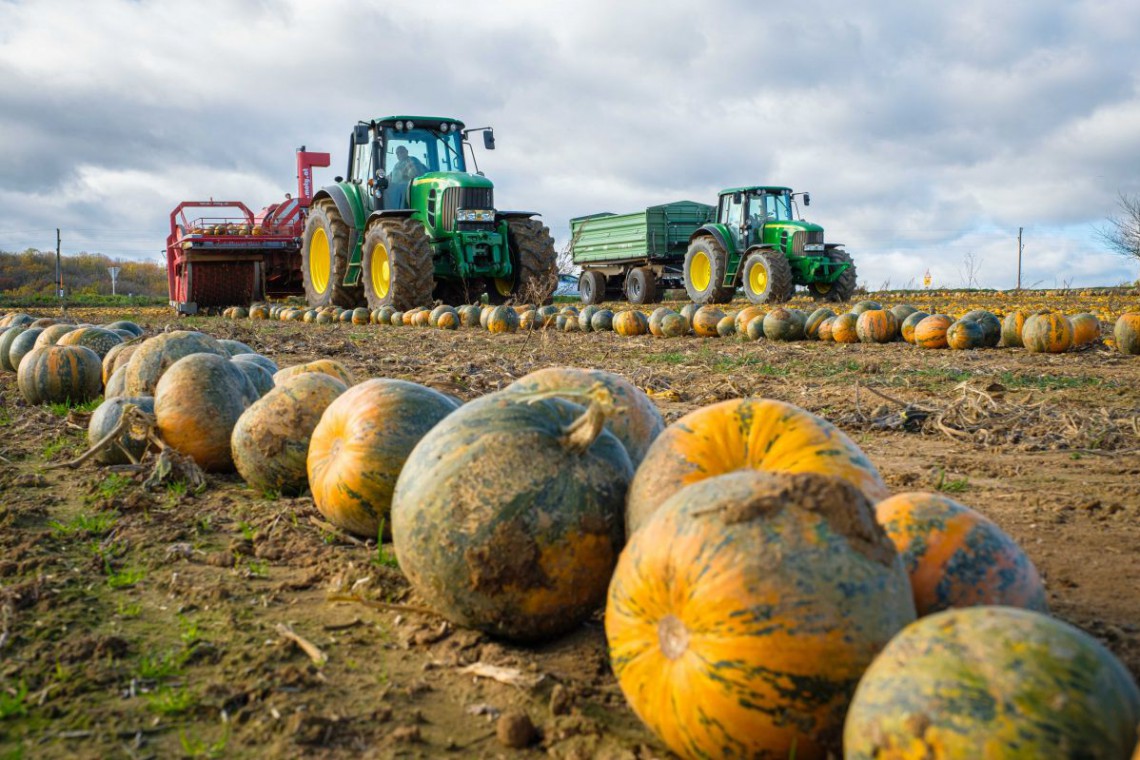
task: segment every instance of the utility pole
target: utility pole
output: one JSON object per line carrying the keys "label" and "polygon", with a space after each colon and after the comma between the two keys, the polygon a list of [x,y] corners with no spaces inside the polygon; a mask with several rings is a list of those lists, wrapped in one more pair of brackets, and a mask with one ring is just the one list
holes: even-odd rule
{"label": "utility pole", "polygon": [[56,256],[56,296],[60,299],[61,309],[65,308],[63,301],[64,294],[63,285],[61,261],[61,237],[60,228],[56,228],[57,237]]}
{"label": "utility pole", "polygon": [[1019,226],[1018,241],[1018,254],[1017,277],[1017,290],[1020,291],[1021,289],[1022,253],[1023,250],[1022,245],[1022,236],[1023,228]]}

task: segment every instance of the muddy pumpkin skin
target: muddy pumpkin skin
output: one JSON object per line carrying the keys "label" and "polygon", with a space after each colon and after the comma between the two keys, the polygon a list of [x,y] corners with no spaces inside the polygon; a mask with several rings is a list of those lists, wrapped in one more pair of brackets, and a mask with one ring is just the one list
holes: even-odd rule
{"label": "muddy pumpkin skin", "polygon": [[1116,344],[1117,350],[1124,354],[1135,355],[1140,355],[1140,313],[1125,313],[1118,318],[1113,329],[1113,334]]}
{"label": "muddy pumpkin skin", "polygon": [[245,410],[235,425],[231,435],[231,445],[235,467],[243,479],[255,489],[293,495],[303,492],[308,486],[306,466],[310,439],[326,408],[348,388],[342,381],[322,373],[304,373],[296,376],[271,390]]}
{"label": "muddy pumpkin skin", "polygon": [[158,433],[166,443],[181,453],[190,457],[203,469],[210,472],[229,472],[234,468],[230,444],[232,430],[245,409],[258,399],[258,394],[242,370],[225,356],[201,353],[184,357],[173,363],[159,379],[155,392],[155,415]]}
{"label": "muddy pumpkin skin", "polygon": [[411,451],[425,434],[460,406],[458,401],[430,388],[406,381],[390,379],[372,379],[355,386],[328,405],[312,433],[307,460],[308,481],[318,510],[333,524],[357,535],[376,539],[382,522],[390,529],[389,513],[396,481]]}
{"label": "muddy pumpkin skin", "polygon": [[1125,760],[1135,744],[1140,713],[1140,691],[1124,666],[1094,638],[1061,620],[1027,610],[1005,607],[975,607],[942,612],[916,621],[892,640],[867,670],[852,701],[844,729],[844,757],[850,760],[879,758],[1097,758]]}
{"label": "muddy pumpkin skin", "polygon": [[717,326],[721,320],[725,318],[724,312],[718,308],[706,305],[697,309],[692,318],[692,329],[695,334],[701,337],[718,337]]}
{"label": "muddy pumpkin skin", "polygon": [[911,492],[893,496],[876,504],[876,517],[899,551],[910,577],[916,608],[920,617],[950,608],[982,605],[1003,605],[1048,612],[1045,590],[1036,568],[1016,542],[995,524],[974,510],[938,493]]}
{"label": "muddy pumpkin skin", "polygon": [[631,535],[643,525],[665,500],[684,487],[707,478],[743,469],[790,473],[815,473],[841,477],[860,489],[873,502],[886,498],[889,491],[874,465],[850,438],[831,423],[791,404],[769,399],[735,399],[718,403],[693,411],[666,427],[647,452],[630,487],[626,510],[627,533]]}
{"label": "muddy pumpkin skin", "polygon": [[98,398],[102,391],[102,369],[100,359],[95,352],[85,346],[69,346],[45,345],[33,349],[21,360],[17,376],[18,387],[25,400],[30,404],[55,403],[81,403]]}
{"label": "muddy pumpkin skin", "polygon": [[82,327],[65,334],[57,341],[57,345],[81,345],[92,349],[101,359],[114,347],[123,343],[123,338],[113,331],[97,327]]}
{"label": "muddy pumpkin skin", "polygon": [[454,623],[514,641],[541,641],[575,628],[605,601],[606,589],[623,542],[622,507],[633,469],[623,444],[600,425],[583,440],[566,431],[587,412],[583,407],[557,398],[528,401],[519,393],[495,393],[468,403],[438,425],[415,447],[398,479],[392,506],[392,532],[399,565],[428,606]]}
{"label": "muddy pumpkin skin", "polygon": [[126,366],[124,393],[129,396],[155,396],[157,384],[163,373],[179,359],[195,353],[209,353],[228,358],[228,352],[212,337],[196,331],[172,331],[143,341],[132,353]]}
{"label": "muddy pumpkin skin", "polygon": [[730,757],[815,758],[838,756],[844,713],[864,669],[895,634],[915,619],[906,573],[890,541],[875,522],[869,504],[858,490],[840,479],[812,474],[790,475],[746,470],[710,478],[675,493],[626,544],[609,589],[605,626],[613,670],[633,711],[677,754],[686,758]]}
{"label": "muddy pumpkin skin", "polygon": [[[654,404],[644,392],[622,377],[602,370],[561,367],[551,367],[533,372],[517,380],[503,390],[509,392],[527,392],[563,390],[573,393],[585,393],[600,382],[612,395],[617,412],[606,420],[606,428],[622,442],[635,469],[639,466],[649,448],[665,427],[663,418]],[[566,398],[576,403],[582,403],[579,399]]]}
{"label": "muddy pumpkin skin", "polygon": [[351,372],[342,363],[329,359],[320,359],[288,367],[277,371],[273,376],[275,385],[281,385],[291,378],[303,373],[323,373],[335,378],[350,387],[355,384],[355,380]]}

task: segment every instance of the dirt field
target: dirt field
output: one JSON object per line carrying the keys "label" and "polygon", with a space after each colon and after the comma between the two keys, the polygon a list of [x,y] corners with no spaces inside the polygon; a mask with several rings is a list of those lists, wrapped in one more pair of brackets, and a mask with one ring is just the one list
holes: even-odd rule
{"label": "dirt field", "polygon": [[[533,649],[506,646],[424,614],[397,568],[391,548],[347,540],[319,523],[310,498],[279,499],[247,489],[237,476],[212,476],[201,495],[175,485],[146,491],[133,472],[44,468],[85,450],[82,413],[25,406],[8,372],[0,384],[0,757],[488,757],[645,758],[669,756],[626,706],[610,671],[599,616],[570,637]],[[921,351],[904,344],[878,346],[645,338],[541,332],[493,337],[486,332],[182,318],[157,310],[146,314],[80,314],[100,323],[128,316],[154,332],[169,324],[243,341],[285,366],[321,356],[339,359],[358,376],[412,379],[469,400],[550,364],[597,367],[620,373],[651,394],[668,422],[701,405],[733,397],[762,396],[796,403],[837,423],[866,450],[895,491],[939,488],[991,517],[1022,544],[1046,580],[1054,613],[1100,638],[1140,678],[1140,361],[1100,346],[1055,357],[1008,349],[969,352]],[[506,749],[496,738],[496,716],[523,710],[539,731],[527,750]],[[289,632],[320,650],[318,666]],[[361,602],[329,600],[334,594],[355,595]]]}

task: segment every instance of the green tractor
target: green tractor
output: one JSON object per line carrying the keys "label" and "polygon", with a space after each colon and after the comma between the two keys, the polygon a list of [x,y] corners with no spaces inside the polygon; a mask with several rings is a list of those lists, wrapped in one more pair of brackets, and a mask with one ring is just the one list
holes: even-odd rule
{"label": "green tractor", "polygon": [[461,121],[444,117],[393,116],[356,124],[351,135],[347,175],[314,193],[302,240],[302,277],[307,301],[312,307],[333,304],[348,308],[366,304],[372,310],[386,305],[401,310],[430,305],[437,299],[449,304],[474,303],[486,291],[491,302],[550,302],[557,279],[553,238],[534,212],[495,210],[492,182],[479,172],[468,173],[464,150],[469,133],[482,132],[486,150],[495,148],[491,128],[466,129]]}
{"label": "green tractor", "polygon": [[824,243],[824,229],[820,226],[796,219],[793,213],[795,196],[802,195],[804,206],[810,205],[809,193],[795,193],[788,187],[755,186],[723,190],[719,195],[716,222],[704,225],[691,235],[683,266],[683,279],[688,296],[696,303],[725,303],[731,301],[737,287],[742,287],[751,303],[782,303],[791,299],[796,285],[806,286],[815,299],[825,301],[848,301],[856,286],[856,271],[852,260],[840,244]]}

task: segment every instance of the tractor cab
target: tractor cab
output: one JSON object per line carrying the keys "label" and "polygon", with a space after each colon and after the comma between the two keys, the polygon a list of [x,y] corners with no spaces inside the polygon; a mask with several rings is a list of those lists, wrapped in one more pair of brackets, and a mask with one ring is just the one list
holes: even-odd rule
{"label": "tractor cab", "polygon": [[[789,187],[760,186],[728,189],[721,192],[718,210],[718,220],[728,228],[738,249],[745,250],[756,245],[769,245],[777,248],[786,254],[792,253],[787,247],[789,241],[798,232],[818,231],[822,234],[822,228],[796,219],[795,195],[803,195],[805,206],[810,204],[810,196],[806,193],[793,193]],[[818,245],[819,251],[823,251],[823,245]]]}
{"label": "tractor cab", "polygon": [[387,117],[376,121],[357,124],[353,131],[348,173],[349,180],[368,187],[375,210],[406,209],[410,207],[409,188],[413,180],[426,174],[439,173],[463,173],[467,171],[463,148],[464,136],[463,123],[454,120],[435,117]]}

